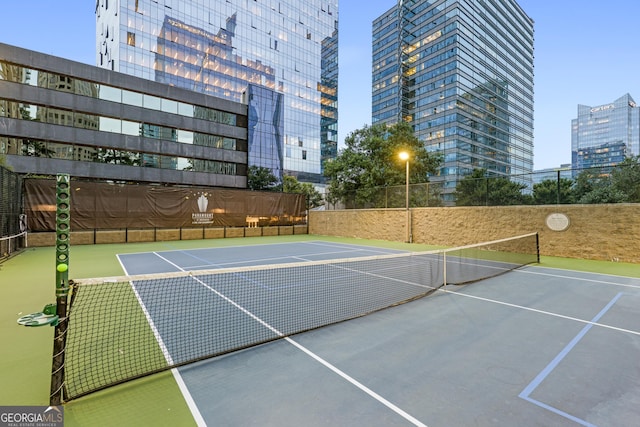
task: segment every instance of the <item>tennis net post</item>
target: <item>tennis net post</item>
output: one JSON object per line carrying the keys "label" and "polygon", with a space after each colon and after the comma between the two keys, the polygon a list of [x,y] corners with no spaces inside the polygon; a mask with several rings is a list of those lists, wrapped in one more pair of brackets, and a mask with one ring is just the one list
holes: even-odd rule
{"label": "tennis net post", "polygon": [[50,391],[50,405],[55,406],[62,404],[65,397],[65,354],[68,323],[67,310],[67,300],[69,288],[68,274],[69,254],[70,226],[70,180],[68,174],[58,174],[56,181],[56,313],[58,320],[55,326],[52,365],[52,373]]}

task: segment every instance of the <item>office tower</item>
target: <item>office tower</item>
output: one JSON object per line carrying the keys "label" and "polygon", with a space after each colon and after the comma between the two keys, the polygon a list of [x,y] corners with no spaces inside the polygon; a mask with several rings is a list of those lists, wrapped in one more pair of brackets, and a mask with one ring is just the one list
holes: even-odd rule
{"label": "office tower", "polygon": [[218,0],[99,0],[96,7],[97,63],[101,67],[246,104],[249,108],[249,165],[268,167],[279,177],[283,174],[296,176],[301,181],[322,184],[322,162],[337,155],[338,13],[337,0],[276,1]]}
{"label": "office tower", "polygon": [[533,172],[533,22],[514,0],[473,1],[469,0],[437,0],[423,1],[399,0],[397,4],[373,21],[372,62],[372,123],[394,123],[403,120],[411,124],[416,134],[430,152],[442,153],[443,161],[438,176],[430,177],[431,181],[442,182],[445,201],[453,204],[456,183],[477,168],[486,169],[489,176],[509,176],[514,180],[530,185],[530,178],[521,175]]}
{"label": "office tower", "polygon": [[571,148],[572,152],[572,167],[575,173],[579,173],[582,168],[614,166],[623,161],[626,156],[635,156],[640,155],[640,109],[628,93],[611,103],[593,107],[584,105],[578,105],[578,117],[572,120]]}

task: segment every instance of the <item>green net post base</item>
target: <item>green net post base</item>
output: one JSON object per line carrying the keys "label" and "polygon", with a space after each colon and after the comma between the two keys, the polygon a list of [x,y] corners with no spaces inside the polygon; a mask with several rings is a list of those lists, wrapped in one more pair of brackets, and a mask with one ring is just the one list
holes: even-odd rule
{"label": "green net post base", "polygon": [[17,323],[24,326],[29,326],[31,327],[48,325],[52,326],[56,326],[58,324],[59,316],[55,314],[56,312],[56,304],[49,304],[44,307],[43,312],[38,312],[23,316],[18,319]]}

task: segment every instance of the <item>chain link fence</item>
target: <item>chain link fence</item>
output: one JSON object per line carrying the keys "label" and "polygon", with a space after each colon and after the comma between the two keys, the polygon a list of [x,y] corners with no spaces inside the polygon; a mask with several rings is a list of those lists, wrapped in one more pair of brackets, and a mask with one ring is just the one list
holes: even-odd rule
{"label": "chain link fence", "polygon": [[529,205],[624,203],[640,203],[640,158],[614,166],[607,166],[578,169],[564,168],[514,176],[490,176],[486,171],[477,170],[471,175],[459,178],[454,186],[435,177],[429,183],[390,186],[356,190],[342,198],[340,202],[333,204],[327,204],[327,209],[349,209],[402,208],[409,207]]}
{"label": "chain link fence", "polygon": [[418,183],[420,184],[401,185],[377,187],[370,191],[365,191],[355,192],[347,197],[343,203],[331,204],[327,205],[329,209],[369,209],[392,208],[403,208],[407,207],[407,198],[409,207],[430,207],[443,206],[442,190],[443,186],[442,183]]}
{"label": "chain link fence", "polygon": [[26,219],[24,215],[23,202],[22,179],[19,175],[12,172],[4,167],[0,166],[0,260],[7,258],[16,252],[22,249],[26,246]]}

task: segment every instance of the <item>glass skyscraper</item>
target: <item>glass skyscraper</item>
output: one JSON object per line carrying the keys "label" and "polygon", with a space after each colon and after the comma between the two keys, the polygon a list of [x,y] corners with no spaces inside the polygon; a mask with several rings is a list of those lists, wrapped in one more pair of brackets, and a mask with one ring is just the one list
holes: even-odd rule
{"label": "glass skyscraper", "polygon": [[470,0],[398,0],[397,4],[373,22],[372,59],[372,123],[395,123],[402,120],[411,124],[416,134],[430,152],[442,153],[443,161],[438,176],[430,177],[431,181],[442,181],[444,201],[453,202],[456,183],[477,168],[485,168],[490,176],[506,176],[528,185],[530,178],[523,176],[533,171],[533,22],[514,0],[500,0],[481,2]]}
{"label": "glass skyscraper", "polygon": [[578,117],[572,120],[572,167],[577,174],[582,168],[614,166],[623,161],[626,156],[633,156],[640,155],[640,109],[630,95],[626,94],[613,102],[608,104],[593,107],[584,105],[578,105]]}
{"label": "glass skyscraper", "polygon": [[338,0],[281,0],[277,2],[234,0],[99,0],[96,7],[97,25],[97,65],[116,71],[247,104],[249,108],[249,165],[269,167],[280,179],[284,173],[305,182],[322,183],[323,161],[337,156],[338,36]]}

